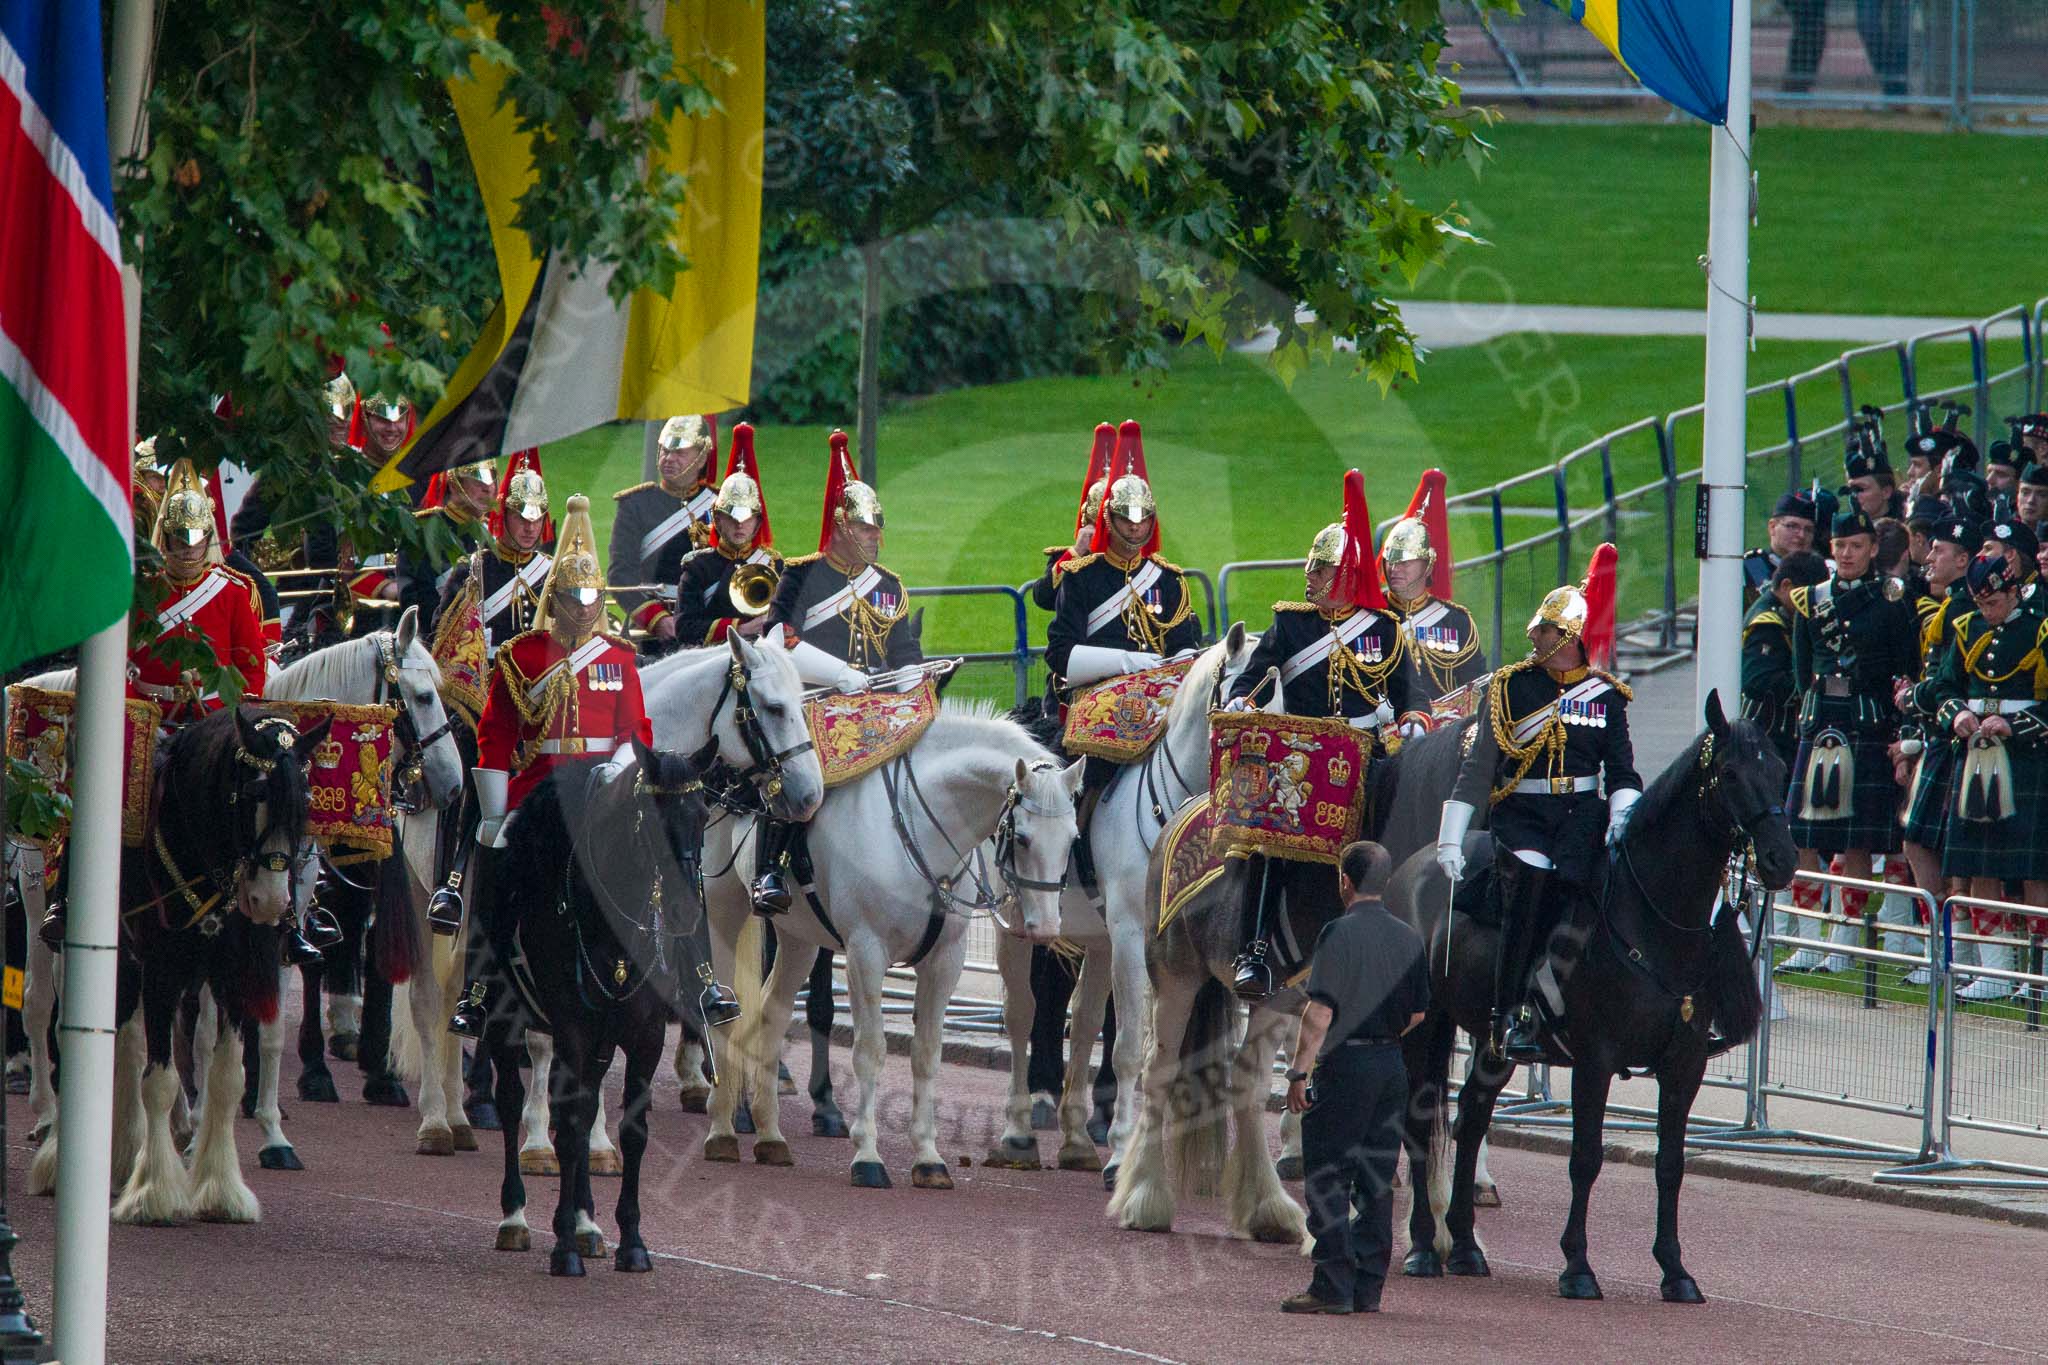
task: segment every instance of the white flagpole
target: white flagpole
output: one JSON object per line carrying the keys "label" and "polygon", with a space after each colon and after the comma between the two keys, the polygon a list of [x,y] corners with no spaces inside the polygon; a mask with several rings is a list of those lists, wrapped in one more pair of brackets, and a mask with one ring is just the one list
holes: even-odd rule
{"label": "white flagpole", "polygon": [[[74,1365],[96,1365],[105,1360],[119,877],[127,619],[123,619],[88,638],[80,648],[75,719],[76,758],[62,1013],[59,1025],[64,1071],[60,1102],[54,1274],[54,1344],[61,1359]],[[117,160],[134,148],[146,79],[152,9],[147,0],[118,0],[112,32],[110,150]],[[139,330],[140,278],[132,260],[122,268],[128,367],[127,428],[132,446]]]}
{"label": "white flagpole", "polygon": [[1748,241],[1751,212],[1751,0],[1732,0],[1726,127],[1712,129],[1702,479],[1707,499],[1706,557],[1700,561],[1696,653],[1696,703],[1703,717],[1708,693],[1719,690],[1725,708],[1733,712],[1738,700],[1746,464],[1746,386],[1749,333]]}

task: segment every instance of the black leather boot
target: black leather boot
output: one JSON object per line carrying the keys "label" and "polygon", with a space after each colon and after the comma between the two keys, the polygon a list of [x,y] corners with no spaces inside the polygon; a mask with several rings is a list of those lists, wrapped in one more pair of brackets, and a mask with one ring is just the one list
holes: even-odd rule
{"label": "black leather boot", "polygon": [[301,930],[296,915],[288,911],[280,923],[283,934],[282,954],[285,965],[295,967],[315,965],[324,962],[324,955]]}
{"label": "black leather boot", "polygon": [[48,904],[46,916],[38,928],[38,933],[43,945],[53,952],[63,952],[66,930],[65,904],[63,900],[53,898]]}
{"label": "black leather boot", "polygon": [[464,911],[464,904],[461,892],[463,873],[458,869],[450,872],[445,882],[432,893],[428,903],[427,920],[432,933],[439,936],[455,936],[460,932]]}
{"label": "black leather boot", "polygon": [[787,879],[786,857],[790,826],[783,822],[763,818],[756,835],[760,840],[760,871],[750,889],[754,913],[771,918],[788,912],[793,902]]}
{"label": "black leather boot", "polygon": [[1241,951],[1234,957],[1232,990],[1237,997],[1250,1003],[1261,1002],[1273,993],[1275,986],[1273,970],[1267,959],[1269,945],[1265,929],[1270,866],[1262,866],[1255,875],[1249,895],[1250,906],[1244,911],[1240,929]]}
{"label": "black leather boot", "polygon": [[1547,926],[1547,899],[1552,876],[1550,869],[1534,867],[1510,855],[1495,862],[1496,869],[1509,868],[1501,953],[1496,980],[1496,1020],[1504,1009],[1512,1008],[1512,1023],[1498,1049],[1508,1061],[1521,1063],[1540,1062],[1546,1057],[1536,1013],[1528,1001],[1529,981],[1537,944],[1544,939]]}
{"label": "black leather boot", "polygon": [[474,857],[470,888],[475,922],[465,947],[465,986],[449,1025],[450,1032],[473,1041],[482,1041],[488,1020],[493,952],[490,941],[490,916],[494,908],[489,896],[490,878],[499,851],[478,846]]}
{"label": "black leather boot", "polygon": [[324,950],[341,942],[344,936],[340,926],[332,913],[323,907],[316,904],[307,911],[302,928],[303,935],[314,948]]}

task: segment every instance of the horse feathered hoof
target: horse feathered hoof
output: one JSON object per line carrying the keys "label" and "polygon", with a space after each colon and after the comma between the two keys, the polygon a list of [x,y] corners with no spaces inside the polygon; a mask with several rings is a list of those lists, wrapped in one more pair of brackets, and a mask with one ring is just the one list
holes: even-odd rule
{"label": "horse feathered hoof", "polygon": [[583,1277],[586,1273],[582,1256],[574,1247],[557,1247],[550,1254],[549,1275],[568,1277]]}
{"label": "horse feathered hoof", "polygon": [[477,1152],[479,1148],[474,1127],[464,1124],[452,1125],[451,1132],[455,1152]]}
{"label": "horse feathered hoof", "polygon": [[329,1044],[330,1055],[337,1060],[354,1061],[358,1059],[359,1045],[358,1034],[337,1032],[330,1037]]}
{"label": "horse feathered hoof", "polygon": [[1419,1278],[1441,1278],[1444,1274],[1444,1262],[1440,1254],[1432,1246],[1411,1250],[1404,1259],[1403,1272],[1405,1276]]}
{"label": "horse feathered hoof", "polygon": [[518,1162],[521,1174],[531,1176],[559,1176],[560,1170],[556,1155],[552,1148],[525,1148],[519,1153]]}
{"label": "horse feathered hoof", "polygon": [[1473,1202],[1474,1208],[1498,1208],[1503,1207],[1497,1185],[1489,1184],[1474,1184]]}
{"label": "horse feathered hoof", "polygon": [[1282,1181],[1298,1181],[1304,1178],[1303,1158],[1299,1155],[1286,1155],[1278,1159],[1275,1164],[1276,1174]]}
{"label": "horse feathered hoof", "polygon": [[1452,1276],[1471,1277],[1490,1277],[1490,1268],[1483,1252],[1477,1245],[1455,1247],[1444,1263],[1444,1272]]}
{"label": "horse feathered hoof", "polygon": [[1105,1191],[1114,1193],[1119,1166],[1113,1162],[1104,1166],[1102,1172],[1103,1183]]}
{"label": "horse feathered hoof", "polygon": [[842,1139],[849,1137],[849,1129],[839,1109],[828,1098],[811,1116],[813,1136]]}
{"label": "horse feathered hoof", "polygon": [[1591,1271],[1577,1272],[1566,1271],[1559,1276],[1559,1297],[1571,1300],[1600,1300],[1604,1298],[1596,1277]]}
{"label": "horse feathered hoof", "polygon": [[736,1108],[733,1118],[733,1127],[736,1134],[751,1135],[756,1132],[756,1127],[749,1105],[742,1103]]}
{"label": "horse feathered hoof", "polygon": [[879,1161],[861,1161],[853,1163],[851,1170],[851,1184],[857,1188],[884,1189],[892,1188],[892,1183],[885,1167]]}
{"label": "horse feathered hoof", "polygon": [[735,1163],[740,1159],[738,1142],[734,1135],[708,1135],[704,1142],[702,1154],[704,1160],[712,1162]]}
{"label": "horse feathered hoof", "polygon": [[913,1187],[922,1189],[949,1190],[954,1188],[954,1182],[944,1162],[914,1164],[912,1173]]}
{"label": "horse feathered hoof", "polygon": [[1058,1112],[1055,1104],[1050,1098],[1040,1097],[1033,1099],[1031,1117],[1031,1126],[1034,1131],[1057,1131],[1059,1127]]}
{"label": "horse feathered hoof", "polygon": [[456,1149],[452,1130],[434,1130],[419,1136],[416,1142],[416,1154],[430,1156],[451,1156]]}
{"label": "horse feathered hoof", "polygon": [[649,1273],[653,1268],[650,1255],[644,1246],[621,1246],[614,1255],[614,1267],[616,1271],[627,1273]]}
{"label": "horse feathered hoof", "polygon": [[753,1150],[754,1159],[758,1165],[777,1167],[793,1167],[795,1163],[791,1150],[786,1141],[764,1139],[757,1142]]}
{"label": "horse feathered hoof", "polygon": [[1058,1169],[1072,1171],[1096,1171],[1102,1169],[1102,1159],[1092,1143],[1083,1142],[1063,1145],[1057,1157]]}
{"label": "horse feathered hoof", "polygon": [[616,1147],[607,1149],[590,1151],[588,1155],[588,1167],[590,1175],[602,1177],[618,1177],[623,1175],[624,1167],[623,1160]]}
{"label": "horse feathered hoof", "polygon": [[1690,1304],[1704,1304],[1706,1299],[1696,1283],[1690,1276],[1680,1276],[1673,1278],[1666,1278],[1661,1285],[1661,1295],[1664,1302]]}
{"label": "horse feathered hoof", "polygon": [[267,1170],[300,1171],[304,1168],[294,1149],[289,1144],[278,1146],[266,1146],[259,1151],[259,1166]]}
{"label": "horse feathered hoof", "polygon": [[502,1252],[528,1252],[531,1247],[531,1235],[530,1228],[522,1224],[503,1224],[496,1230],[495,1249]]}
{"label": "horse feathered hoof", "polygon": [[409,1106],[409,1097],[402,1083],[395,1074],[386,1072],[369,1077],[365,1082],[363,1098],[366,1103],[377,1106],[403,1108]]}
{"label": "horse feathered hoof", "polygon": [[298,1096],[302,1101],[316,1103],[339,1103],[340,1098],[331,1074],[323,1066],[320,1070],[302,1072],[297,1083]]}
{"label": "horse feathered hoof", "polygon": [[1005,1138],[991,1148],[983,1163],[984,1168],[1016,1170],[1036,1170],[1043,1169],[1036,1140]]}

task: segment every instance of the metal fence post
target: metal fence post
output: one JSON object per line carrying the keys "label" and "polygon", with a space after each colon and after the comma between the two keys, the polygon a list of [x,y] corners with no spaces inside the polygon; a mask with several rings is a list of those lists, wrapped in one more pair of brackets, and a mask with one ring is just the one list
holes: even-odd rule
{"label": "metal fence post", "polygon": [[1677,638],[1678,598],[1676,563],[1676,532],[1678,500],[1678,482],[1674,444],[1667,419],[1658,418],[1655,427],[1664,484],[1665,533],[1663,613],[1664,623],[1660,638],[1660,648],[1675,649]]}
{"label": "metal fence post", "polygon": [[1505,545],[1503,504],[1497,486],[1491,493],[1490,502],[1494,544],[1493,567],[1493,605],[1489,656],[1498,665],[1501,659],[1502,637],[1502,617],[1504,610]]}
{"label": "metal fence post", "polygon": [[1572,540],[1569,505],[1564,465],[1553,465],[1553,479],[1558,529],[1558,562],[1556,583],[1572,582],[1571,565],[1572,561],[1571,552]]}
{"label": "metal fence post", "polygon": [[1987,356],[1987,339],[1984,326],[1980,322],[1969,329],[1974,395],[1973,425],[1975,442],[1981,450],[1985,443],[1990,399]]}
{"label": "metal fence post", "polygon": [[1798,426],[1795,385],[1788,381],[1784,390],[1787,443],[1787,491],[1797,490],[1802,485],[1802,446]]}
{"label": "metal fence post", "polygon": [[1029,678],[1031,655],[1027,613],[1023,595],[1020,591],[1013,596],[1015,643],[1015,685],[1013,706],[1022,707],[1029,692]]}

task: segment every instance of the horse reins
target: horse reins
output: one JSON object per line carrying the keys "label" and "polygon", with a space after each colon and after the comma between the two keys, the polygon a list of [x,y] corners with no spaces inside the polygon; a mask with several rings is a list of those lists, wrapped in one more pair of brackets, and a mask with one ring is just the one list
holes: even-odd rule
{"label": "horse reins", "polygon": [[[749,676],[736,658],[726,668],[719,693],[706,720],[707,738],[704,744],[687,756],[693,767],[704,776],[704,787],[710,799],[732,814],[764,814],[763,802],[781,795],[784,763],[814,749],[812,738],[780,751],[775,750],[749,700]],[[715,726],[728,701],[732,702],[735,724],[753,762],[747,769],[737,769],[723,758]],[[757,799],[742,797],[742,790],[754,792]]]}

